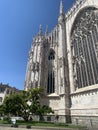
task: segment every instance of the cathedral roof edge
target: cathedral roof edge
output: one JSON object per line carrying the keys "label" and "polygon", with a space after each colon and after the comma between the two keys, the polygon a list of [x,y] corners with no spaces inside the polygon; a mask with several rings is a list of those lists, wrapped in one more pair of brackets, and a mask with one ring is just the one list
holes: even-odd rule
{"label": "cathedral roof edge", "polygon": [[58,30],[58,24],[55,26],[54,27],[49,34],[50,37],[54,31],[56,31],[57,28]]}
{"label": "cathedral roof edge", "polygon": [[75,12],[76,12],[76,8],[77,10],[80,6],[81,5],[85,2],[87,1],[85,0],[76,0],[75,4],[74,2],[73,4],[69,10],[65,13],[65,17],[66,19]]}

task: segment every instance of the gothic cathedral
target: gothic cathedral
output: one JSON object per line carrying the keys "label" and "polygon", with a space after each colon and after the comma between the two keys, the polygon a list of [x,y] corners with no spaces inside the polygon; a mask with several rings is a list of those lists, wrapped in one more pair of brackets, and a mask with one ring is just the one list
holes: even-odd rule
{"label": "gothic cathedral", "polygon": [[[48,28],[43,36],[41,24],[40,26],[38,34],[34,39],[29,53],[28,63],[27,67],[25,83],[25,90],[32,88],[40,87],[44,87],[44,95],[42,98],[42,103],[50,106],[55,111],[54,115],[59,115],[59,122],[68,122],[71,120],[73,124],[77,123],[84,124],[88,125],[97,124],[95,122],[98,117],[98,0],[76,0],[76,1],[71,8],[66,14],[64,13],[62,1],[60,3],[60,13],[58,19],[58,23],[53,30],[48,34]],[[53,115],[50,116],[53,118]]]}

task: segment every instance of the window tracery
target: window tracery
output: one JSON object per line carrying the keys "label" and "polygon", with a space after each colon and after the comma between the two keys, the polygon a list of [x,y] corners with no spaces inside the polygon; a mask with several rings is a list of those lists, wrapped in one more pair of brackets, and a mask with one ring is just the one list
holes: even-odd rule
{"label": "window tracery", "polygon": [[48,94],[53,93],[54,93],[55,89],[55,78],[54,65],[55,56],[55,52],[52,48],[49,53],[48,60],[48,73],[47,86],[47,92]]}
{"label": "window tracery", "polygon": [[98,83],[98,10],[96,8],[90,7],[81,11],[79,15],[76,19],[74,23],[74,25],[72,29],[71,38],[71,45],[73,45],[72,49],[73,61],[73,70],[75,77],[74,75],[74,80],[75,86],[79,88],[91,85],[96,84]]}
{"label": "window tracery", "polygon": [[51,50],[48,57],[48,60],[54,60],[55,58],[55,52],[52,50]]}
{"label": "window tracery", "polygon": [[54,93],[55,85],[55,80],[54,71],[50,71],[52,72],[48,72],[48,77],[47,88],[47,92],[48,94],[53,93]]}

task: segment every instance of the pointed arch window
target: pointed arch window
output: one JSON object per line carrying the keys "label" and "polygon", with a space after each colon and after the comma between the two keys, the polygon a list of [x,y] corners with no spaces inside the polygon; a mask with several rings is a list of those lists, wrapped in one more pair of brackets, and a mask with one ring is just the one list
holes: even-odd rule
{"label": "pointed arch window", "polygon": [[48,71],[47,84],[47,92],[48,94],[56,92],[55,91],[55,76],[54,63],[53,61],[55,60],[55,51],[52,49],[50,49],[48,57]]}
{"label": "pointed arch window", "polygon": [[48,60],[54,60],[55,58],[55,54],[54,50],[50,50],[49,57],[48,55]]}
{"label": "pointed arch window", "polygon": [[[72,29],[71,35],[72,41],[71,40],[73,46],[72,51],[73,57],[75,57],[75,64],[74,75],[76,72],[77,82],[77,87],[80,88],[96,84],[98,84],[98,47],[98,21],[98,10],[96,8],[92,7],[89,7],[85,8],[79,12],[78,16],[77,16]],[[97,13],[97,17],[96,15]]]}

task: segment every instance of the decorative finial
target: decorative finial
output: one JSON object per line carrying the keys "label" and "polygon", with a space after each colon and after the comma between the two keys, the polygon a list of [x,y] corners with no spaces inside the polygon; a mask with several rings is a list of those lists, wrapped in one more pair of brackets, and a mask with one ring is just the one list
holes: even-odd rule
{"label": "decorative finial", "polygon": [[42,25],[40,23],[39,29],[39,33],[37,34],[42,35]]}
{"label": "decorative finial", "polygon": [[45,36],[48,36],[48,25],[46,25],[46,29]]}
{"label": "decorative finial", "polygon": [[60,0],[60,14],[63,14],[64,12],[63,4],[62,0]]}

